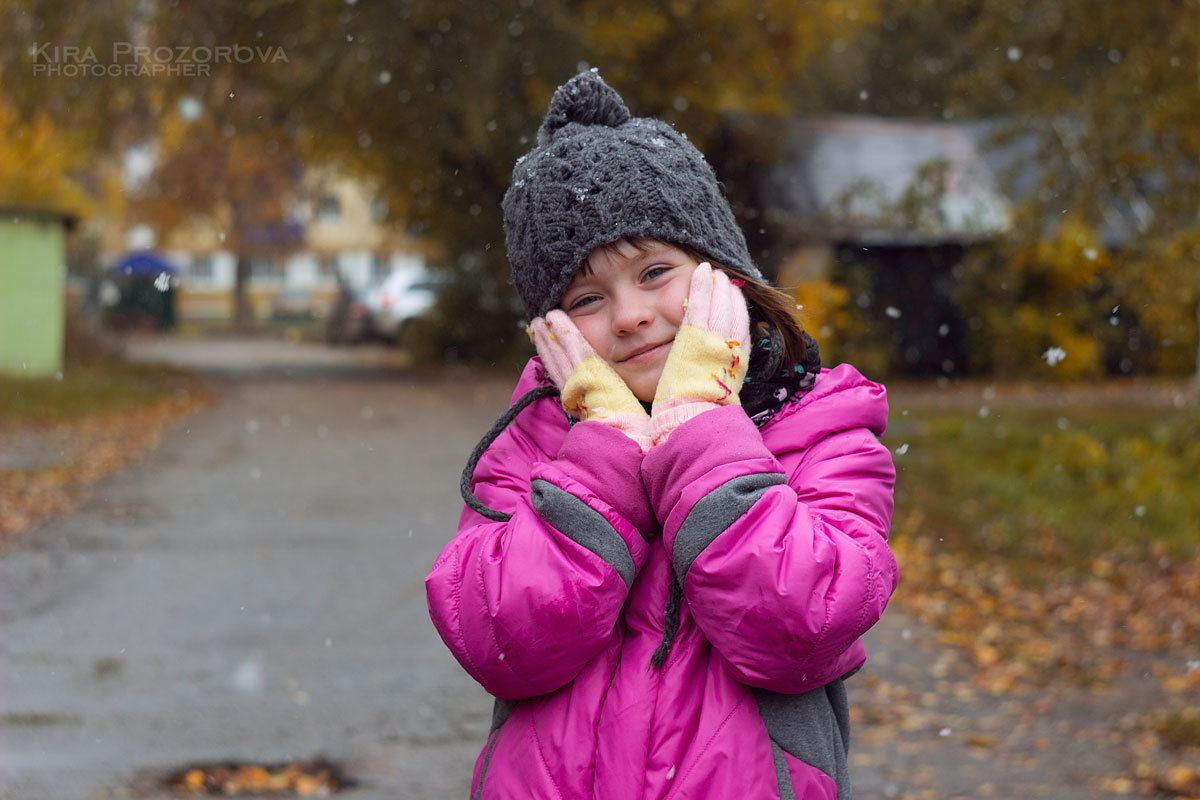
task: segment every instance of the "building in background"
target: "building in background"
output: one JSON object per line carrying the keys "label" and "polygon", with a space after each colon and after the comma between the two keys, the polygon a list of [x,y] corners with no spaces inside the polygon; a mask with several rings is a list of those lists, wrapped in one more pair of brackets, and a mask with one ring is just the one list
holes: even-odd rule
{"label": "building in background", "polygon": [[[966,330],[953,304],[954,270],[969,248],[988,245],[1010,229],[1014,205],[999,177],[1031,144],[1027,138],[1005,149],[986,145],[998,126],[990,122],[943,122],[850,115],[815,115],[767,123],[776,157],[757,167],[754,183],[763,223],[772,230],[773,246],[787,255],[779,264],[777,280],[783,287],[845,278],[836,271],[850,264],[862,265],[870,277],[870,290],[849,299],[860,307],[891,318],[896,347],[907,371],[913,374],[942,374],[964,366],[966,359]],[[761,122],[747,117],[738,122],[743,137],[762,136]],[[918,308],[925,313],[903,315],[901,310]]]}
{"label": "building in background", "polygon": [[[252,237],[255,253],[251,260],[247,294],[256,319],[325,317],[339,296],[339,275],[349,289],[362,294],[397,270],[425,270],[426,262],[402,221],[392,217],[382,196],[369,182],[341,174],[329,168],[310,168],[304,176],[302,192],[288,200],[291,218],[282,223],[242,231],[243,238]],[[174,283],[178,319],[232,319],[238,256],[224,245],[223,223],[212,218],[200,218],[161,237],[145,225],[109,225],[102,232],[101,259],[106,267],[133,252],[155,248],[180,269]]]}

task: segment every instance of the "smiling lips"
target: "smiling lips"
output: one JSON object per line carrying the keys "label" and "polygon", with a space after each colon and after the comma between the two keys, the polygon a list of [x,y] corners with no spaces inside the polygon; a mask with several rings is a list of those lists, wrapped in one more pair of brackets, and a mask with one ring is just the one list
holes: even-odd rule
{"label": "smiling lips", "polygon": [[620,359],[617,363],[637,363],[648,360],[652,357],[663,347],[670,343],[650,344],[638,349],[624,359]]}

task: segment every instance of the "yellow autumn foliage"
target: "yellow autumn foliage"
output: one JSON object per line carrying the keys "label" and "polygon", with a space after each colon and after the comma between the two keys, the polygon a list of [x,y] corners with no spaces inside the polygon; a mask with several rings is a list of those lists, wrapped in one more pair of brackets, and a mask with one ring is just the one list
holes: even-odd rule
{"label": "yellow autumn foliage", "polygon": [[87,163],[87,151],[77,134],[57,128],[46,114],[38,113],[30,120],[22,120],[16,109],[6,102],[0,83],[0,205],[27,208],[47,209],[84,216],[94,209],[94,201],[80,183],[77,175]]}
{"label": "yellow autumn foliage", "polygon": [[806,68],[835,38],[851,39],[858,30],[880,19],[881,0],[829,0],[800,4],[787,0],[740,0],[728,3],[708,3],[697,0],[666,0],[649,4],[625,0],[604,3],[586,0],[577,8],[582,38],[598,55],[605,77],[615,85],[634,88],[647,108],[669,108],[694,116],[711,116],[730,111],[786,113],[793,107],[793,96]]}
{"label": "yellow autumn foliage", "polygon": [[845,286],[828,279],[815,279],[798,282],[788,290],[797,303],[797,315],[804,329],[819,342],[827,361],[829,354],[826,344],[836,345],[841,335],[852,323],[852,317],[848,311],[849,291]]}

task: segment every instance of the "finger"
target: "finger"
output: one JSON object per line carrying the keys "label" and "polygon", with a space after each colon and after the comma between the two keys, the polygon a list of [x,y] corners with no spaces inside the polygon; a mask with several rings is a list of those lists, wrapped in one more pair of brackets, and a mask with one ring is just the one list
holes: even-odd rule
{"label": "finger", "polygon": [[751,348],[750,335],[750,326],[748,304],[740,287],[731,283],[731,300],[732,304],[731,325],[731,339],[738,341],[748,354]]}
{"label": "finger", "polygon": [[566,354],[544,318],[537,318],[531,324],[532,334],[536,348],[542,359],[543,364],[553,383],[561,389],[569,371]]}
{"label": "finger", "polygon": [[558,332],[551,325],[547,320],[545,324],[547,347],[547,353],[552,379],[556,385],[561,389],[573,371],[575,366]]}
{"label": "finger", "polygon": [[706,327],[710,310],[713,287],[712,269],[708,262],[702,262],[693,272],[689,289],[688,307],[684,322],[697,327]]}
{"label": "finger", "polygon": [[707,331],[728,340],[732,319],[732,299],[730,293],[732,286],[728,277],[723,270],[713,270],[714,281],[713,292],[710,308]]}
{"label": "finger", "polygon": [[529,331],[531,340],[545,364],[548,360],[545,352],[551,342],[550,334],[546,327],[545,320],[539,317],[534,319],[529,326]]}
{"label": "finger", "polygon": [[572,368],[594,351],[567,314],[560,309],[555,309],[547,314],[547,319],[553,328],[563,346]]}

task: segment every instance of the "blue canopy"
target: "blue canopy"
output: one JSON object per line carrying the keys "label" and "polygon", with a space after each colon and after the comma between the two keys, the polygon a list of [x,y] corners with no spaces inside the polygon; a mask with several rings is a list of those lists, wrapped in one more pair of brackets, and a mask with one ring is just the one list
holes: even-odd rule
{"label": "blue canopy", "polygon": [[161,254],[148,250],[128,254],[109,267],[108,272],[122,276],[152,278],[164,273],[171,275],[177,275],[180,270],[169,262]]}

